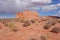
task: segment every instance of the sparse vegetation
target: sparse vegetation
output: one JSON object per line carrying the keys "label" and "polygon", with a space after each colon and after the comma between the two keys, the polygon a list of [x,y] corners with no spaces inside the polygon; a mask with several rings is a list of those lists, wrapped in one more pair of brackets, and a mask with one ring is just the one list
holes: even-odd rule
{"label": "sparse vegetation", "polygon": [[35,23],[35,20],[31,20],[31,23]]}
{"label": "sparse vegetation", "polygon": [[51,25],[55,25],[55,21],[53,20],[48,20],[47,19],[46,24]]}
{"label": "sparse vegetation", "polygon": [[23,23],[23,27],[26,27],[31,25],[29,21],[27,20]]}
{"label": "sparse vegetation", "polygon": [[44,29],[48,29],[52,26],[49,25],[46,25],[45,24]]}
{"label": "sparse vegetation", "polygon": [[14,26],[13,22],[8,22],[4,25],[8,27],[13,27]]}
{"label": "sparse vegetation", "polygon": [[53,28],[52,29],[50,32],[55,33],[59,33],[60,32],[60,28],[55,27]]}
{"label": "sparse vegetation", "polygon": [[5,26],[8,27],[14,32],[18,31],[15,24],[14,24],[12,20],[11,22],[5,23]]}
{"label": "sparse vegetation", "polygon": [[31,40],[46,40],[46,37],[42,35],[41,36],[34,38],[29,39]]}
{"label": "sparse vegetation", "polygon": [[39,23],[41,23],[40,20]]}
{"label": "sparse vegetation", "polygon": [[18,18],[13,21],[17,22],[24,23],[25,19],[20,19],[22,18],[18,19]]}
{"label": "sparse vegetation", "polygon": [[45,25],[44,28],[45,29],[49,29],[50,27],[55,25],[55,21],[53,20],[47,20]]}

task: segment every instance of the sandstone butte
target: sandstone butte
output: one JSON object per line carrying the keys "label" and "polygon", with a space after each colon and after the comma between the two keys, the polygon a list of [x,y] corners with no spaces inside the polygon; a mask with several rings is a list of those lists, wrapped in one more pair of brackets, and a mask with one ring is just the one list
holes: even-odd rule
{"label": "sandstone butte", "polygon": [[38,19],[39,18],[39,14],[36,12],[34,12],[30,10],[26,10],[21,12],[16,13],[16,18],[20,18],[27,19]]}
{"label": "sandstone butte", "polygon": [[[0,40],[60,40],[60,17],[54,16],[46,16],[40,17],[38,13],[36,12],[34,12],[30,10],[26,10],[21,12],[16,13],[16,18],[10,19],[0,19]],[[26,20],[20,20],[22,19],[28,19]],[[30,20],[29,21],[29,19],[30,19]]]}

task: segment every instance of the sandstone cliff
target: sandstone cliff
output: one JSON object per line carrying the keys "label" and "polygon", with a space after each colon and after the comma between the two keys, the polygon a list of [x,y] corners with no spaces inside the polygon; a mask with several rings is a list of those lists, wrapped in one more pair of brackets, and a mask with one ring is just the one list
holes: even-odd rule
{"label": "sandstone cliff", "polygon": [[30,10],[26,10],[21,12],[16,13],[16,18],[20,18],[31,19],[38,19],[39,18],[39,14],[36,12],[34,12]]}

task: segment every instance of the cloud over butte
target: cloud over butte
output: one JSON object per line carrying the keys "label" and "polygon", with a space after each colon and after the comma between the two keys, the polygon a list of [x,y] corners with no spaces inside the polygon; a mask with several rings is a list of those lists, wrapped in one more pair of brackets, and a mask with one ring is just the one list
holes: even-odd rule
{"label": "cloud over butte", "polygon": [[[16,12],[16,11],[21,11],[22,9],[25,9],[27,7],[30,8],[32,5],[33,4],[33,7],[34,7],[34,5],[36,5],[39,6],[40,4],[50,4],[52,2],[51,0],[44,0],[42,1],[42,0],[0,0],[0,12]],[[38,4],[39,4],[39,5]]]}

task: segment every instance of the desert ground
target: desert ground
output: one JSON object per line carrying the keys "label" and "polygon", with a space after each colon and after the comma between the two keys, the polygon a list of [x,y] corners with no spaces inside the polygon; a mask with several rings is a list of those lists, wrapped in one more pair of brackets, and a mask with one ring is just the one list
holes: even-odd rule
{"label": "desert ground", "polygon": [[60,17],[54,16],[38,16],[40,15],[36,12],[33,12],[29,10],[27,10],[25,11],[16,13],[16,18],[10,18],[4,19],[0,19],[0,40],[60,40]]}

